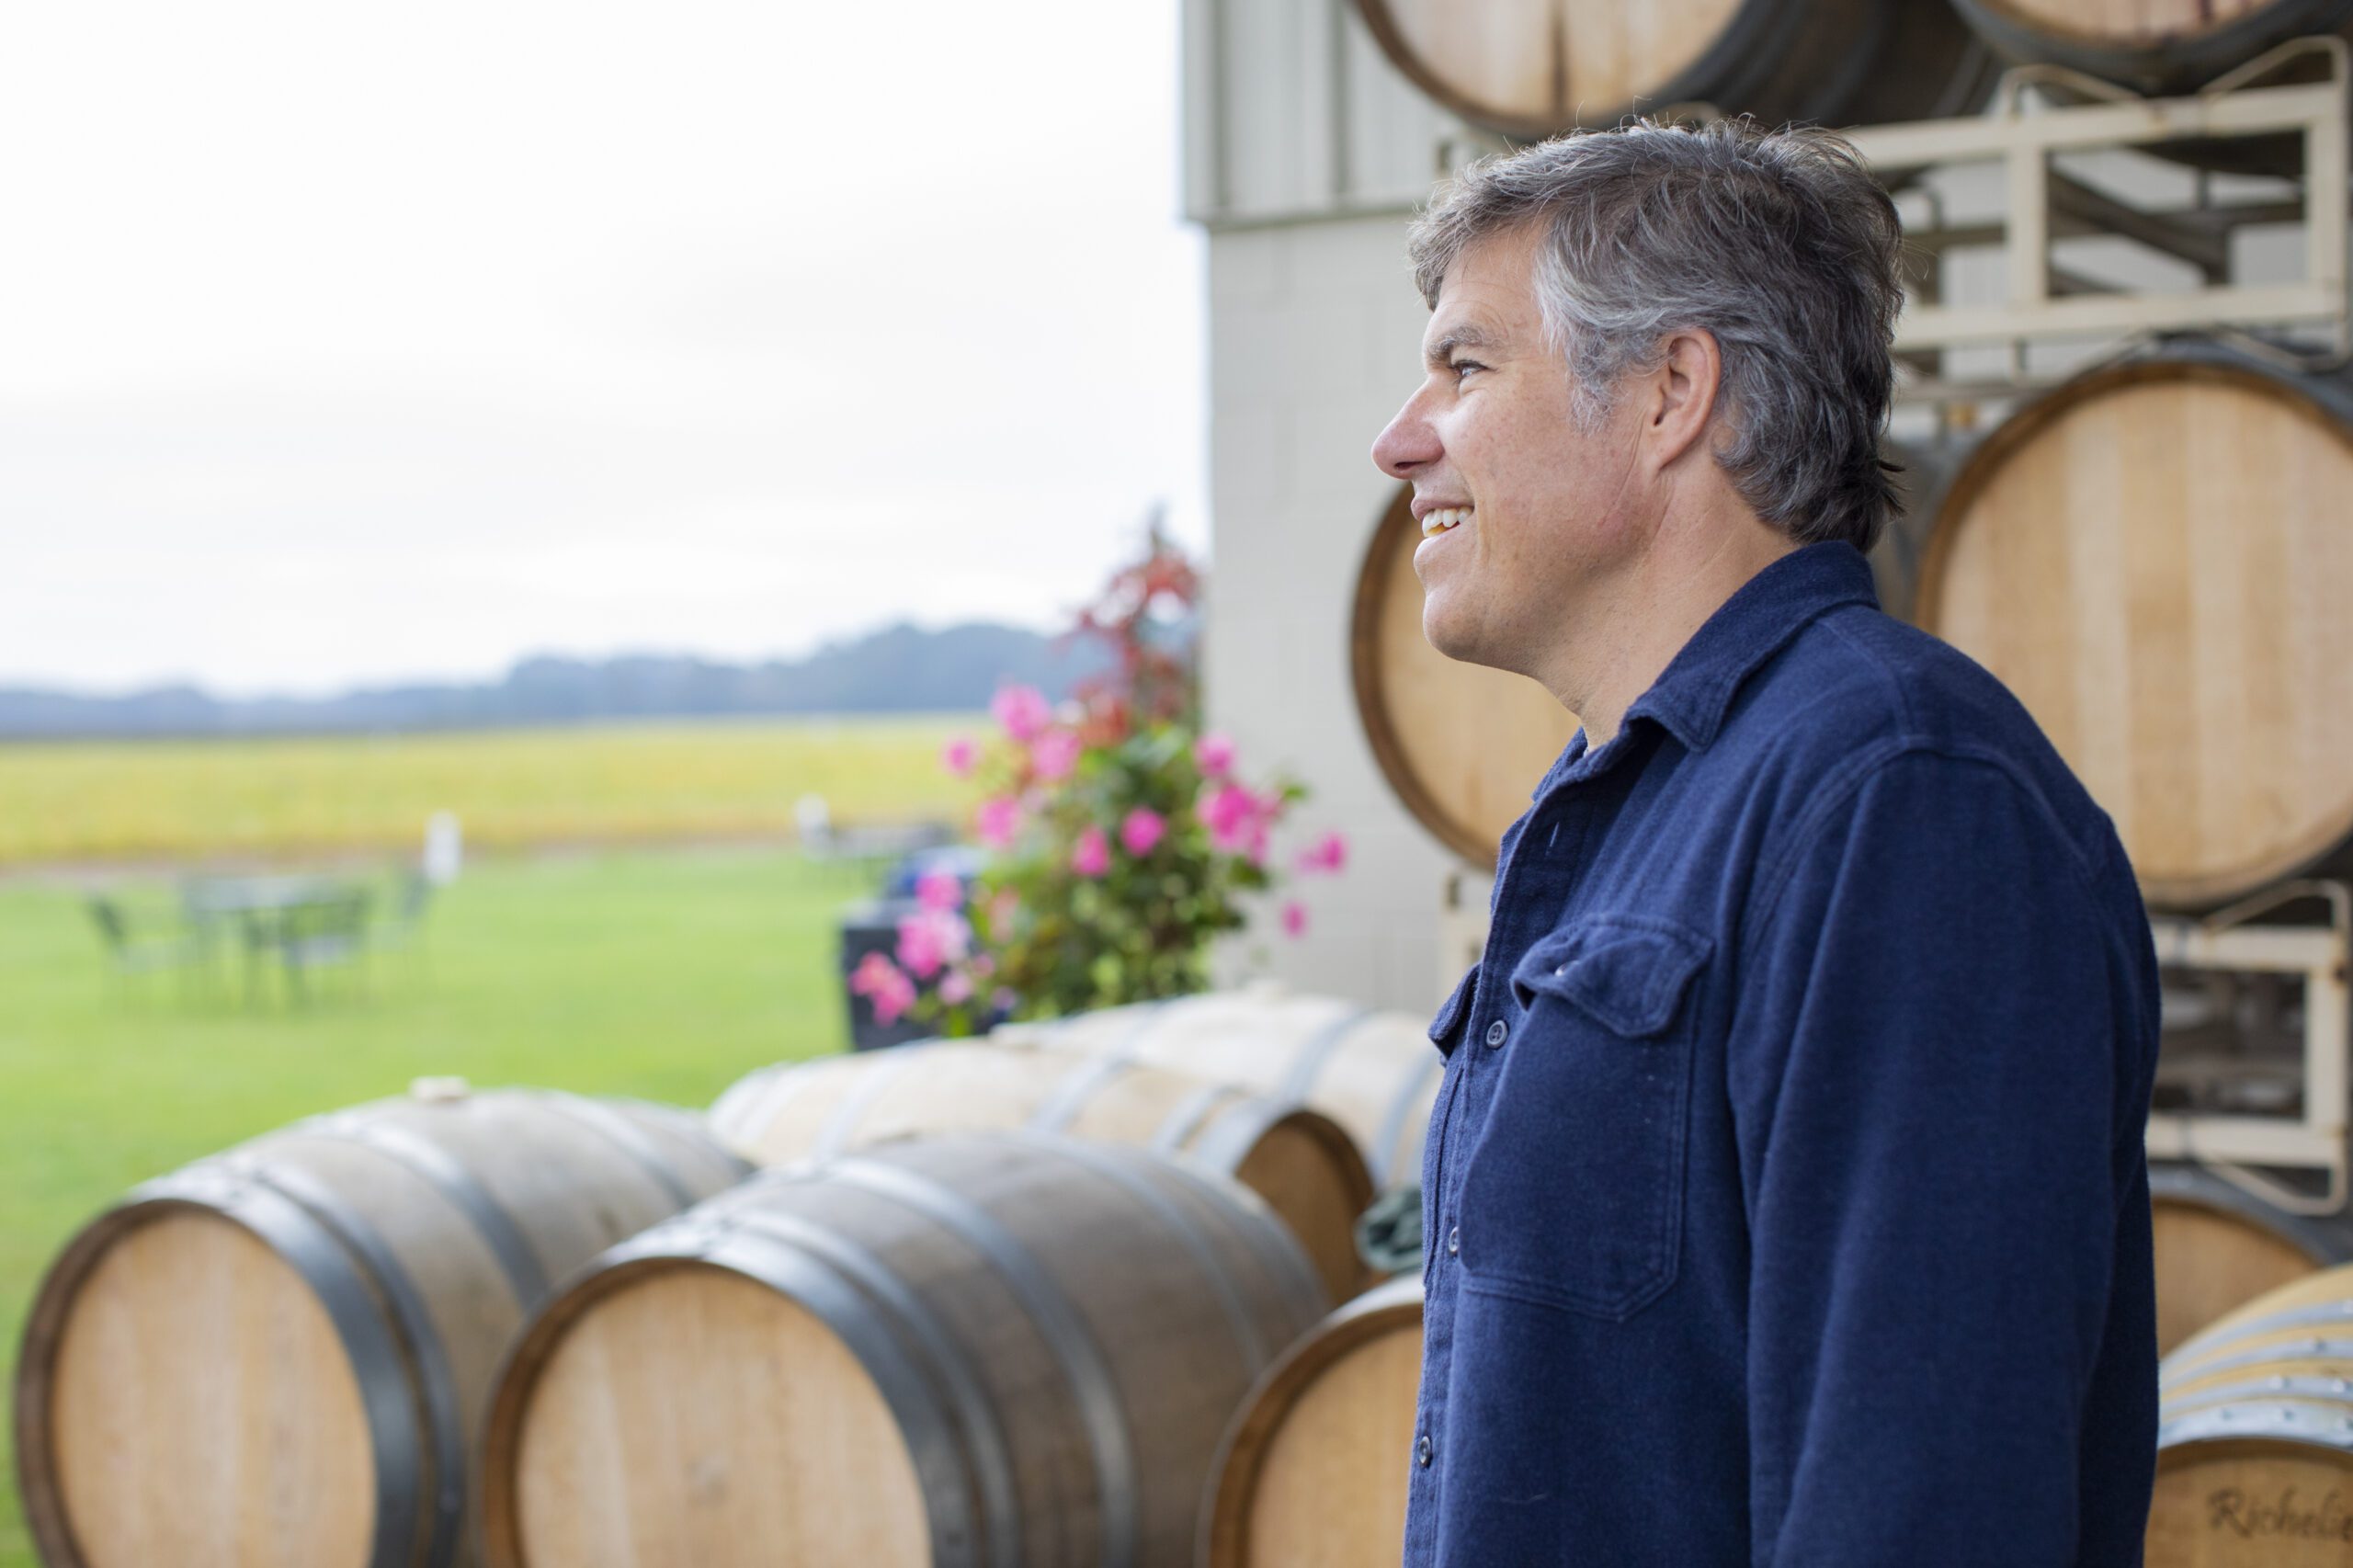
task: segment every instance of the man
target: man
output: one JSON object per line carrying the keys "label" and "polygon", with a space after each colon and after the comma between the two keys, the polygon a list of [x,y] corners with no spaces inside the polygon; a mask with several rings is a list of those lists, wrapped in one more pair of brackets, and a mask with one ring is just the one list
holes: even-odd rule
{"label": "man", "polygon": [[1823,132],[1637,126],[1546,142],[1460,176],[1415,228],[1411,253],[1431,315],[1424,381],[1373,448],[1380,468],[1413,487],[1427,639],[1445,654],[1535,677],[1584,723],[1502,844],[1489,947],[1431,1026],[1447,1062],[1424,1165],[1427,1318],[1405,1561],[1449,1568],[2062,1568],[2138,1564],[2154,1462],[2154,1311],[2143,1129],[2155,1051],[2157,982],[2146,916],[2114,832],[2013,698],[1967,658],[1878,611],[1865,559],[1891,505],[1876,442],[1889,411],[1900,233],[1893,208],[1844,142]]}

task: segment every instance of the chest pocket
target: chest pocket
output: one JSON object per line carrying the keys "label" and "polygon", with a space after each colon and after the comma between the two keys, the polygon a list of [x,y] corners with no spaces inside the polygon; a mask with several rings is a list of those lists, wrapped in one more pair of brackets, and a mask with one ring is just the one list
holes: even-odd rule
{"label": "chest pocket", "polygon": [[1643,915],[1592,915],[1570,924],[1536,944],[1511,972],[1512,999],[1521,1010],[1463,1175],[1461,1260],[1468,1287],[1614,1319],[1630,1315],[1671,1288],[1678,1271],[1693,1069],[1696,998],[1712,947],[1710,939],[1678,924]]}
{"label": "chest pocket", "polygon": [[1479,975],[1480,966],[1475,963],[1469,968],[1435,1015],[1427,1029],[1428,1038],[1443,1055],[1451,1055],[1458,1041],[1457,1038]]}

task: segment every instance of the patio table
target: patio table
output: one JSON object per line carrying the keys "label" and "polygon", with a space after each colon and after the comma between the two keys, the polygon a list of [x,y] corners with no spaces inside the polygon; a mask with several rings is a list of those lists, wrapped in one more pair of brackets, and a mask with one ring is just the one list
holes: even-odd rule
{"label": "patio table", "polygon": [[258,994],[259,966],[273,958],[284,968],[290,992],[299,999],[304,993],[305,971],[315,964],[357,959],[364,947],[369,892],[363,884],[344,878],[313,874],[271,874],[195,877],[183,885],[183,909],[209,964],[213,945],[223,927],[236,930],[245,955],[245,997],[249,1004]]}

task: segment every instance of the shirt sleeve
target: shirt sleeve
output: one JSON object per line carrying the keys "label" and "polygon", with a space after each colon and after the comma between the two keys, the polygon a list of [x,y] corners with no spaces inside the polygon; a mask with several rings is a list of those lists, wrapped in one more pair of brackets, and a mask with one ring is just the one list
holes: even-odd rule
{"label": "shirt sleeve", "polygon": [[1879,765],[1849,797],[1819,809],[1747,944],[1730,1069],[1753,1243],[1748,1369],[1756,1561],[1780,1568],[1959,1568],[1997,1559],[2010,1568],[2075,1564],[2086,1398],[2100,1357],[2121,1218],[2140,1161],[2139,1051],[2114,919],[2122,903],[2093,895],[2090,869],[2033,797],[1998,765],[1909,752]]}

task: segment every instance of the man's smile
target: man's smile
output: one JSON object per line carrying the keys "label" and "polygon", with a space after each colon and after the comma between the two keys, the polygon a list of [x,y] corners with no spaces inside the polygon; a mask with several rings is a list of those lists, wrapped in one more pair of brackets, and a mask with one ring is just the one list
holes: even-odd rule
{"label": "man's smile", "polygon": [[1422,515],[1419,520],[1423,538],[1427,539],[1449,530],[1469,518],[1473,507],[1465,506],[1436,507]]}

